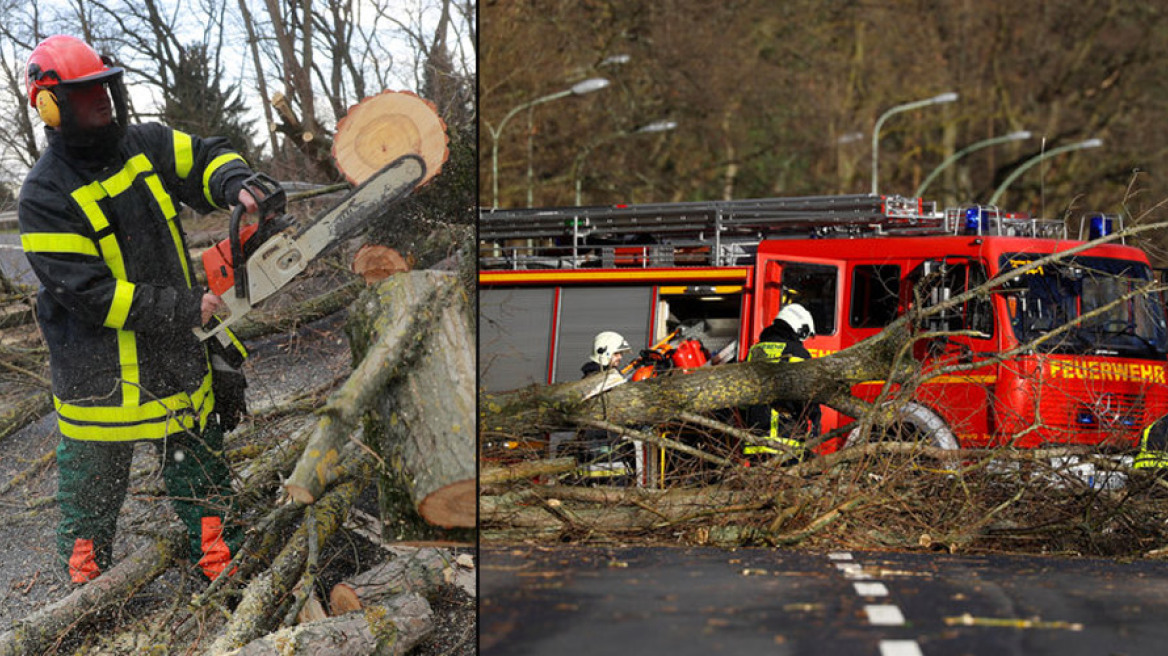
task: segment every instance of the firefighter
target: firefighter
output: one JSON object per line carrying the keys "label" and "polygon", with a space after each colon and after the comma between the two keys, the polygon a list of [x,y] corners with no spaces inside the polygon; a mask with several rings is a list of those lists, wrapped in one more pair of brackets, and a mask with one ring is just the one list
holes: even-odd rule
{"label": "firefighter", "polygon": [[[590,482],[626,482],[626,477],[633,473],[635,464],[628,444],[620,434],[600,429],[588,429],[581,433],[576,451],[577,460],[581,463],[578,473]],[[604,378],[596,388],[584,397],[590,397],[624,383],[625,379],[619,371],[624,354],[632,350],[623,336],[615,331],[602,331],[595,336],[588,360],[581,367],[582,377],[586,378],[597,373],[604,372]]]}
{"label": "firefighter", "polygon": [[206,576],[214,578],[227,567],[243,536],[238,526],[224,520],[232,505],[230,472],[222,455],[222,423],[228,420],[227,398],[221,404],[214,393],[207,349],[191,331],[222,310],[224,301],[197,285],[177,213],[183,203],[202,213],[240,203],[254,213],[257,201],[241,187],[253,171],[223,138],[204,139],[157,124],[128,125],[123,70],[75,37],[56,34],[36,45],[25,69],[27,97],[44,123],[47,147],[27,177],[20,192],[18,214],[23,249],[40,283],[36,316],[49,349],[53,393],[61,439],[57,449],[61,519],[56,538],[61,564],[76,584],[91,580],[110,568],[116,521],[127,490],[134,443],[149,441],[160,451],[163,478],[175,509],[188,531],[191,555]]}
{"label": "firefighter", "polygon": [[1134,459],[1133,465],[1134,469],[1145,469],[1157,473],[1168,470],[1168,415],[1152,423],[1143,432],[1140,442],[1140,447]]}
{"label": "firefighter", "polygon": [[[804,442],[807,435],[814,436],[819,434],[821,413],[818,404],[779,401],[769,405],[756,405],[748,409],[748,421],[753,428],[766,432],[764,440],[776,446],[744,444],[744,453],[752,459],[758,459],[775,454],[788,453],[790,462],[797,462],[804,457]],[[748,361],[797,362],[811,358],[802,341],[815,334],[814,319],[805,307],[797,303],[788,303],[779,311],[771,325],[762,331],[757,342],[748,353]]]}
{"label": "firefighter", "polygon": [[603,331],[594,337],[592,349],[588,360],[581,368],[583,377],[605,370],[614,370],[619,371],[623,355],[631,350],[629,344],[619,333],[611,331]]}

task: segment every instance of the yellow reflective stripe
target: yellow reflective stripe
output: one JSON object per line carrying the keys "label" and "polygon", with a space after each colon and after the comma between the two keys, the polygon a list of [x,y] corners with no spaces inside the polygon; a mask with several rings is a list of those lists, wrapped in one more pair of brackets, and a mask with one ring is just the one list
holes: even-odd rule
{"label": "yellow reflective stripe", "polygon": [[95,181],[72,192],[73,199],[79,204],[89,220],[96,233],[109,226],[108,221],[96,203],[107,196],[100,183]]}
{"label": "yellow reflective stripe", "polygon": [[181,131],[173,130],[173,137],[175,164],[175,172],[180,179],[186,179],[193,165],[193,156],[192,141],[191,136]]}
{"label": "yellow reflective stripe", "polygon": [[753,454],[762,453],[775,454],[779,453],[779,451],[770,447],[758,446],[751,445],[744,448],[744,454]]}
{"label": "yellow reflective stripe", "polygon": [[[213,201],[210,186],[210,180],[215,171],[229,161],[237,160],[244,161],[242,156],[237,153],[228,153],[219,156],[213,159],[204,170],[202,184],[206,200],[214,207],[219,208]],[[227,199],[228,204],[231,204],[234,199]]]}
{"label": "yellow reflective stripe", "polygon": [[102,324],[108,328],[123,329],[131,307],[135,287],[134,283],[122,280],[116,280],[114,295],[106,318]]}
{"label": "yellow reflective stripe", "polygon": [[245,346],[230,329],[224,329],[226,334],[245,359],[250,356]]}
{"label": "yellow reflective stripe", "polygon": [[156,422],[151,422],[125,426],[78,425],[59,418],[58,425],[61,434],[72,439],[92,441],[125,441],[147,439],[159,439],[194,428],[194,417],[190,415],[182,415]]}
{"label": "yellow reflective stripe", "polygon": [[133,424],[160,420],[183,410],[193,409],[201,415],[207,408],[207,400],[211,398],[211,376],[208,372],[198,389],[192,393],[182,392],[133,407],[121,406],[83,406],[63,402],[54,396],[54,405],[61,418],[73,422],[83,422],[97,424]]}
{"label": "yellow reflective stripe", "polygon": [[117,336],[122,382],[122,407],[135,407],[139,405],[141,393],[140,386],[139,364],[136,343],[136,335],[133,331],[117,330]]}
{"label": "yellow reflective stripe", "polygon": [[129,189],[138,175],[154,170],[146,154],[140,154],[128,160],[121,171],[102,181],[101,186],[109,197],[117,196]]}
{"label": "yellow reflective stripe", "polygon": [[748,361],[753,361],[760,358],[767,361],[776,361],[781,358],[785,350],[786,344],[777,342],[759,342],[752,346],[748,353]]}
{"label": "yellow reflective stripe", "polygon": [[164,189],[160,179],[156,174],[151,174],[145,178],[146,183],[152,194],[158,203],[163,213],[165,218],[169,221],[175,217],[177,213],[173,204],[172,198]]}
{"label": "yellow reflective stripe", "polygon": [[188,288],[192,287],[193,281],[188,265],[186,254],[178,227],[174,219],[177,213],[170,196],[164,189],[160,180],[157,175],[153,174],[146,178],[147,185],[163,212],[176,250],[178,260],[181,265]]}
{"label": "yellow reflective stripe", "polygon": [[[81,208],[89,221],[95,233],[99,233],[110,225],[99,205],[98,201],[106,197],[105,190],[98,181],[75,190],[71,195]],[[115,236],[112,232],[100,238],[98,242],[100,253],[115,278],[122,280],[127,280],[123,259]]]}
{"label": "yellow reflective stripe", "polygon": [[95,256],[99,255],[97,247],[90,238],[73,233],[26,233],[21,235],[22,246],[25,252],[40,252],[69,253]]}

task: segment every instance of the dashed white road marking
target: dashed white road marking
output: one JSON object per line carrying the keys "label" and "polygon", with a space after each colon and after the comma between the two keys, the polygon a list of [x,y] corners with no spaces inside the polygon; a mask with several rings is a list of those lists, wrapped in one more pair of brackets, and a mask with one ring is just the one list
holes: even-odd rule
{"label": "dashed white road marking", "polygon": [[852,583],[858,596],[870,597],[881,597],[888,596],[889,592],[885,584],[878,582],[857,582]]}
{"label": "dashed white road marking", "polygon": [[881,656],[924,656],[918,643],[913,640],[884,640],[879,642],[879,648]]}
{"label": "dashed white road marking", "polygon": [[846,562],[842,563],[838,562],[835,565],[847,579],[851,580],[858,579],[868,579],[872,577],[865,573],[861,564],[857,563]]}
{"label": "dashed white road marking", "polygon": [[[877,574],[865,573],[862,563],[855,562],[853,555],[849,552],[830,552],[827,557],[847,579],[852,580],[855,593],[861,597],[889,597],[889,590],[885,584],[871,579],[879,578]],[[864,608],[869,624],[873,626],[904,626],[906,622],[904,615],[898,606],[890,604],[866,604]],[[879,645],[880,656],[924,656],[918,642],[914,640],[880,640]]]}
{"label": "dashed white road marking", "polygon": [[873,604],[871,605],[865,605],[864,609],[870,624],[876,626],[903,626],[906,620],[898,606],[886,604]]}

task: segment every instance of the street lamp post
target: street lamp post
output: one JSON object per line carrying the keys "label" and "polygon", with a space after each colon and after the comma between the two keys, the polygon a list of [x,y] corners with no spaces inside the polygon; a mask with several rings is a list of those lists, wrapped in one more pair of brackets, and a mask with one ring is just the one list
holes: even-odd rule
{"label": "street lamp post", "polygon": [[931,105],[953,102],[957,100],[958,96],[955,92],[948,92],[933,97],[892,107],[881,115],[878,119],[873,130],[872,139],[872,162],[871,185],[871,194],[875,196],[878,192],[877,178],[878,174],[878,143],[880,130],[885,120],[895,114]]}
{"label": "street lamp post", "polygon": [[1032,136],[1030,132],[1024,130],[1010,133],[1006,135],[988,139],[974,143],[960,150],[945,160],[929,174],[914,192],[914,197],[922,197],[925,190],[934,179],[938,176],[940,172],[954,163],[959,159],[975,151],[994,145],[1007,142],[1028,139]]}
{"label": "street lamp post", "polygon": [[582,173],[584,160],[595,148],[603,144],[616,139],[634,135],[672,131],[677,128],[677,122],[669,120],[660,120],[645,125],[630,132],[618,132],[600,140],[584,149],[577,157],[574,163],[573,175],[575,187],[575,205],[579,207],[582,203]]}
{"label": "street lamp post", "polygon": [[579,96],[601,90],[610,85],[610,81],[604,78],[592,78],[580,82],[567,89],[540,97],[528,102],[519,105],[510,110],[503,118],[496,128],[484,121],[492,140],[492,207],[498,207],[498,143],[501,132],[510,119],[521,111],[538,105],[574,95]]}
{"label": "street lamp post", "polygon": [[987,205],[994,206],[1010,184],[1018,178],[1021,174],[1041,161],[1062,153],[1074,150],[1099,147],[1103,145],[1102,140],[1094,138],[1053,149],[1047,152],[1034,157],[1017,167],[998,187],[989,201]]}

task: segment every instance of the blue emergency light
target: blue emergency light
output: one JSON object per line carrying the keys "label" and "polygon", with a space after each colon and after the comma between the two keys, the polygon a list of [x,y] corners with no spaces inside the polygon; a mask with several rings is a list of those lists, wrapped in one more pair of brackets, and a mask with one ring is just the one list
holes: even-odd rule
{"label": "blue emergency light", "polygon": [[1114,223],[1111,217],[1101,214],[1096,214],[1090,218],[1089,229],[1089,240],[1092,241],[1111,234],[1114,232]]}
{"label": "blue emergency light", "polygon": [[981,207],[971,207],[966,210],[965,217],[965,234],[980,234],[983,228]]}

